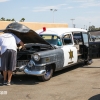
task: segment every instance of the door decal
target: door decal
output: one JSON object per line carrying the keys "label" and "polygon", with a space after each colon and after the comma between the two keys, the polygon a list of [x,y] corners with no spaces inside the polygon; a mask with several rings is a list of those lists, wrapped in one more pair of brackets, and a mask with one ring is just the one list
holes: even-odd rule
{"label": "door decal", "polygon": [[73,51],[70,50],[69,55],[69,59],[71,59],[71,60],[72,61],[67,63],[69,64],[73,63],[72,58],[73,58]]}
{"label": "door decal", "polygon": [[69,57],[72,61],[73,55],[73,51],[70,50],[69,55]]}

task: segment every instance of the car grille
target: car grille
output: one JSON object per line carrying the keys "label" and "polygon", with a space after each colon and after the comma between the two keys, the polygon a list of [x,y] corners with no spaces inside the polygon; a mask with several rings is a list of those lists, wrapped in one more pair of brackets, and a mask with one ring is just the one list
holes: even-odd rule
{"label": "car grille", "polygon": [[16,67],[20,67],[22,65],[27,65],[29,61],[30,60],[18,60],[17,63]]}

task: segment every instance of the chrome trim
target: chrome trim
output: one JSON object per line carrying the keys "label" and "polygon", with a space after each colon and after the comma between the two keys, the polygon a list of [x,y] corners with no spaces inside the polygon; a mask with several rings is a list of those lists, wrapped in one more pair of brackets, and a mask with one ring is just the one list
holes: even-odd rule
{"label": "chrome trim", "polygon": [[34,60],[30,60],[28,64],[29,67],[31,67],[36,64],[32,61]]}
{"label": "chrome trim", "polygon": [[19,71],[23,71],[26,65],[22,65],[19,67]]}
{"label": "chrome trim", "polygon": [[45,74],[46,72],[46,70],[34,71],[36,70],[32,71],[34,70],[30,70],[26,67],[25,66],[24,73],[30,75],[41,76]]}
{"label": "chrome trim", "polygon": [[47,64],[35,64],[35,66],[45,66]]}
{"label": "chrome trim", "polygon": [[[47,55],[49,56],[45,55],[47,56],[41,56],[41,58],[45,58],[49,57],[50,58],[52,56],[54,56],[55,58],[56,54],[51,54],[53,55]],[[39,55],[40,57],[40,54]]]}
{"label": "chrome trim", "polygon": [[29,66],[29,63],[32,62],[34,66],[45,66],[47,64],[34,64],[36,63],[32,60],[30,60],[27,65]]}

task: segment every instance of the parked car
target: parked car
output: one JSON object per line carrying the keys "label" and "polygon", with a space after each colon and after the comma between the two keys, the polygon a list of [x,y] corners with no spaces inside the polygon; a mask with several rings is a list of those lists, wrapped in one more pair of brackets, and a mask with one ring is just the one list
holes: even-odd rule
{"label": "parked car", "polygon": [[[89,44],[88,38],[88,34],[87,30],[76,28],[45,28],[35,31],[19,23],[14,22],[14,23],[9,24],[6,29],[14,34],[20,38],[25,44],[26,50],[22,50],[19,46],[17,52],[17,66],[16,64],[17,69],[16,72],[19,71],[23,71],[25,74],[37,76],[40,80],[45,81],[49,80],[52,76],[55,71],[58,71],[63,69],[74,65],[83,62],[89,64],[93,63],[92,62],[92,52],[89,51],[89,45],[91,48],[90,50],[95,47],[94,43],[90,45]],[[76,33],[77,35],[77,32],[81,34],[82,38],[82,44],[75,45],[73,37],[73,32],[74,34]],[[91,55],[91,59],[90,57]]]}

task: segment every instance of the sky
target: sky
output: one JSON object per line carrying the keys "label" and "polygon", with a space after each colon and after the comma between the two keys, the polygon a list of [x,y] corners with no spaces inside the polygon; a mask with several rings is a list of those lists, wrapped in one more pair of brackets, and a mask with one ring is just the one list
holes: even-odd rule
{"label": "sky", "polygon": [[22,18],[25,18],[25,22],[38,22],[55,23],[61,23],[68,24],[69,27],[73,27],[73,23],[75,26],[75,27],[87,29],[89,26],[93,25],[97,28],[100,27],[100,0],[0,0],[0,18],[3,17],[6,19],[10,19],[14,18],[17,22],[18,21]]}

